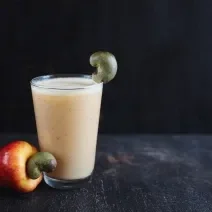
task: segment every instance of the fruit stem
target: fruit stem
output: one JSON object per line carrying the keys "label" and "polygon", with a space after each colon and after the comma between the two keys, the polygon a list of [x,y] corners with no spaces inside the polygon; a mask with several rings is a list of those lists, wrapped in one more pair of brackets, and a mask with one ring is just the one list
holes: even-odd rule
{"label": "fruit stem", "polygon": [[57,162],[55,158],[51,153],[47,152],[37,152],[28,159],[26,167],[27,174],[31,179],[35,179],[39,178],[42,172],[46,172],[48,173],[54,171],[57,165]]}

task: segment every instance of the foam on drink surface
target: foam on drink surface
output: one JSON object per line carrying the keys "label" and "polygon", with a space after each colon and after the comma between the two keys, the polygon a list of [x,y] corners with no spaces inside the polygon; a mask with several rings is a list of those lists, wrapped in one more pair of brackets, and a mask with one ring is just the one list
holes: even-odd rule
{"label": "foam on drink surface", "polygon": [[33,91],[37,92],[41,92],[45,94],[51,95],[67,95],[84,93],[91,92],[97,92],[101,90],[102,84],[98,84],[95,82],[90,78],[69,77],[68,77],[66,78],[59,78],[47,79],[39,80],[33,84],[37,85],[36,86],[32,86]]}

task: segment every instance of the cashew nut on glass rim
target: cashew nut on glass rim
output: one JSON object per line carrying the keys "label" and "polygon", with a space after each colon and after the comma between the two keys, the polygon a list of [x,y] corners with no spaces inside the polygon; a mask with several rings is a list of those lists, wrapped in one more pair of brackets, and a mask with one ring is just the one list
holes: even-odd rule
{"label": "cashew nut on glass rim", "polygon": [[108,52],[101,51],[93,53],[90,57],[90,62],[91,66],[96,67],[97,69],[92,75],[92,79],[97,83],[102,83],[100,82],[106,83],[110,82],[116,75],[118,66],[117,63],[115,56],[109,52]]}

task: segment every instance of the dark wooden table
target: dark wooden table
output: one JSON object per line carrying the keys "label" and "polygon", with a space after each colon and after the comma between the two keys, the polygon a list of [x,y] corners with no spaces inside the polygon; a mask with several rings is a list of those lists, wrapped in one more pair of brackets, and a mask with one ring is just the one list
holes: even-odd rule
{"label": "dark wooden table", "polygon": [[[62,191],[53,189],[42,183],[39,186],[34,192],[27,194],[18,194],[6,189],[0,189],[0,212],[26,212],[30,211],[35,212],[135,212],[212,212],[212,137],[208,136],[197,136],[193,135],[187,136],[172,135],[168,136],[116,135],[103,135],[99,136],[98,149],[95,172],[91,183],[80,189]],[[2,145],[15,139],[23,139],[37,145],[36,136],[24,134],[20,135],[10,135],[0,135],[0,141]]]}

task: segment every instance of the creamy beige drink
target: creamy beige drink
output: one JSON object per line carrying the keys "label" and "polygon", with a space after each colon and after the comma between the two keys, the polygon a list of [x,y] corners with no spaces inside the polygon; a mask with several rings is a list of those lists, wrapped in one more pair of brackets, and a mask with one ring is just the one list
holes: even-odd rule
{"label": "creamy beige drink", "polygon": [[[34,163],[33,157],[30,159],[31,165],[50,174],[44,174],[44,179],[46,184],[54,188],[65,189],[76,187],[89,180],[94,168],[99,120],[100,109],[102,94],[103,83],[106,84],[113,80],[116,75],[118,66],[115,56],[111,53],[106,51],[97,51],[90,55],[89,61],[94,70],[90,76],[74,75],[54,75],[42,76],[32,79],[31,84],[35,115],[40,149],[44,152],[39,153],[40,158],[36,157],[38,163]],[[45,156],[44,164],[38,161]],[[33,172],[32,177],[37,177],[37,172]]]}
{"label": "creamy beige drink", "polygon": [[51,153],[56,157],[58,165],[55,171],[47,176],[52,178],[66,180],[71,180],[82,179],[90,176],[94,168],[96,150],[97,134],[98,130],[100,109],[103,83],[96,84],[90,77],[57,77],[39,77],[34,79],[31,84],[35,115],[40,148],[43,151],[47,151]]}

